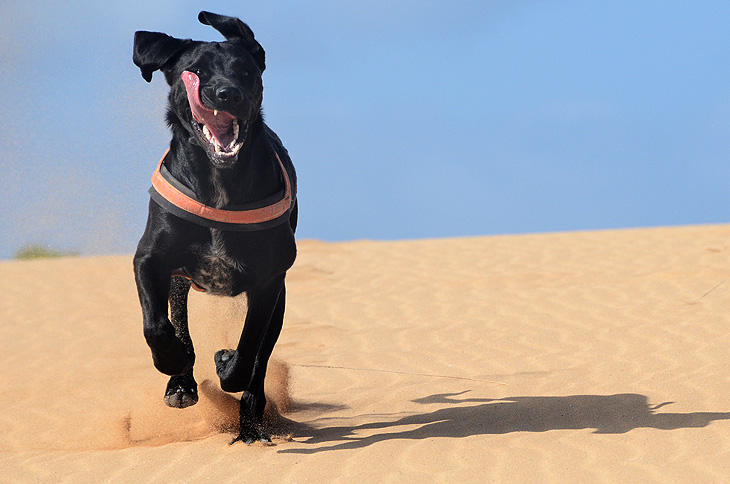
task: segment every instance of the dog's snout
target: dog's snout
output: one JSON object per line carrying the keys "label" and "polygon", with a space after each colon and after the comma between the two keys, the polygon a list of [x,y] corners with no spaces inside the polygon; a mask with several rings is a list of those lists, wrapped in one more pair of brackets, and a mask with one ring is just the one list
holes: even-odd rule
{"label": "dog's snout", "polygon": [[238,88],[234,86],[222,86],[216,89],[216,97],[221,101],[225,103],[240,104],[243,100],[243,95],[242,91]]}

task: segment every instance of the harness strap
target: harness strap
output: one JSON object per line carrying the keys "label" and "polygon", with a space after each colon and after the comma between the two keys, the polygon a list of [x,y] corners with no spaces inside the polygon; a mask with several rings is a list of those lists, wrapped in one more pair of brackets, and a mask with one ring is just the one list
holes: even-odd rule
{"label": "harness strap", "polygon": [[244,210],[230,210],[214,208],[204,204],[195,199],[189,194],[183,193],[184,186],[173,177],[166,169],[163,164],[166,157],[170,151],[169,147],[160,160],[157,167],[152,176],[152,186],[149,192],[151,196],[161,207],[178,216],[199,225],[227,230],[242,231],[260,230],[280,224],[288,219],[288,215],[292,207],[292,192],[290,178],[277,152],[274,152],[283,176],[285,186],[283,197],[274,203],[261,207]]}
{"label": "harness strap", "polygon": [[192,278],[183,267],[175,270],[171,273],[171,277],[182,277],[186,279],[191,282],[191,287],[195,290],[199,292],[206,292],[206,289],[196,284]]}

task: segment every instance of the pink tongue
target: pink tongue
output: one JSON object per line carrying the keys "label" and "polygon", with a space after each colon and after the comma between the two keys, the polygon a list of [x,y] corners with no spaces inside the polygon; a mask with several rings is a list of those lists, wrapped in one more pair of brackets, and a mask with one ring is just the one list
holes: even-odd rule
{"label": "pink tongue", "polygon": [[196,74],[189,71],[183,71],[181,78],[185,85],[189,102],[192,112],[194,118],[198,123],[202,123],[208,127],[210,131],[222,146],[226,146],[233,140],[232,127],[235,117],[228,113],[223,111],[218,111],[216,116],[214,110],[210,109],[203,105],[199,93],[200,79]]}

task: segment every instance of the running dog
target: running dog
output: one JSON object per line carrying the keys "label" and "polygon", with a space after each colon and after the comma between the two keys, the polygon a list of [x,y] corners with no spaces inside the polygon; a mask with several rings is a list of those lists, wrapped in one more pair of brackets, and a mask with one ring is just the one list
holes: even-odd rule
{"label": "running dog", "polygon": [[170,146],[153,174],[148,220],[134,257],[134,272],[143,315],[143,330],[156,369],[171,377],[163,400],[169,407],[184,408],[198,402],[197,384],[193,376],[195,355],[188,329],[187,300],[190,287],[218,296],[235,296],[246,292],[249,306],[237,348],[219,350],[214,357],[221,388],[228,392],[243,392],[240,407],[240,433],[233,442],[271,441],[262,425],[265,403],[264,382],[268,361],[281,331],[285,307],[285,274],[296,258],[295,232],[297,221],[296,176],[290,157],[279,138],[263,121],[261,111],[265,54],[250,28],[239,19],[201,11],[198,21],[219,31],[226,40],[222,42],[206,42],[175,38],[160,32],[137,31],[134,37],[133,61],[146,81],[150,83],[154,71],[161,70],[170,87],[166,120],[172,132]]}

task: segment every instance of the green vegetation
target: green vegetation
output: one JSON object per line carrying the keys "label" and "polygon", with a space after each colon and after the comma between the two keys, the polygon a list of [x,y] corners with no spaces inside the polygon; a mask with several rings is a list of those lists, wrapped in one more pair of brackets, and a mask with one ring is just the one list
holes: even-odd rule
{"label": "green vegetation", "polygon": [[14,258],[20,260],[27,260],[45,258],[51,258],[75,255],[77,254],[69,252],[64,252],[50,248],[50,247],[40,244],[28,244],[18,249],[15,253]]}

